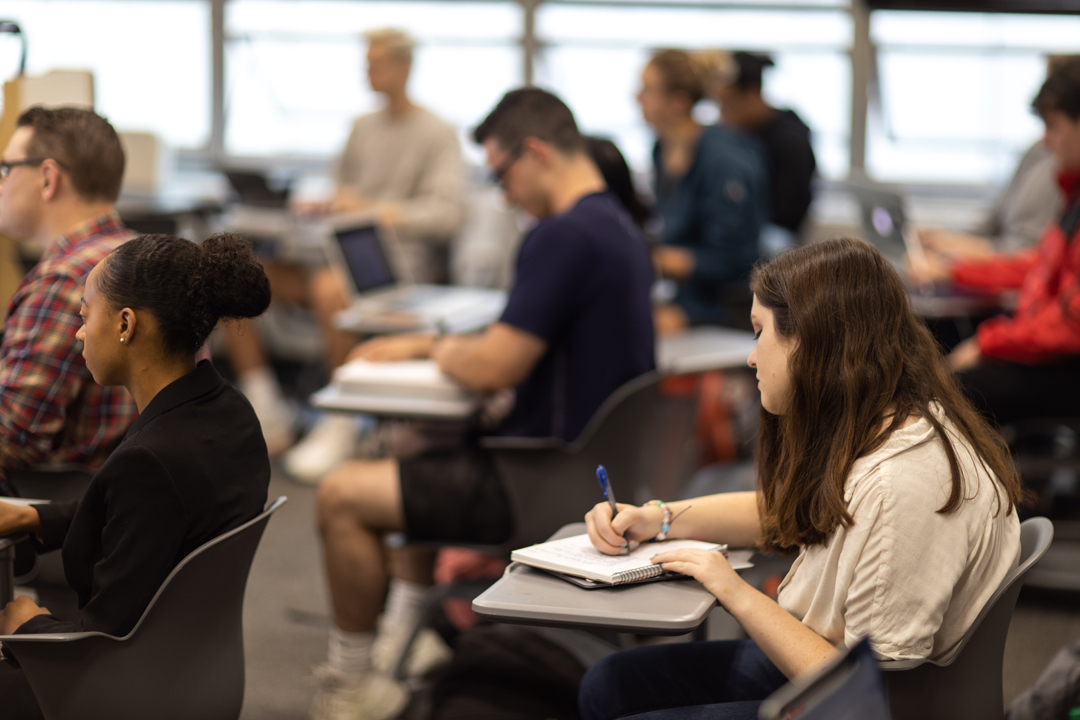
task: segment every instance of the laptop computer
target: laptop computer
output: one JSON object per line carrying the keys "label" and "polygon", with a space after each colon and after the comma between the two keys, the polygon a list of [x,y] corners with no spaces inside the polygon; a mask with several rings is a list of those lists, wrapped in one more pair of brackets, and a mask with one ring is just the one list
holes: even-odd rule
{"label": "laptop computer", "polygon": [[849,182],[848,187],[859,202],[865,239],[879,250],[884,256],[895,264],[901,263],[905,253],[915,257],[923,256],[923,248],[915,228],[908,220],[902,196],[893,189],[887,186],[869,182]]}
{"label": "laptop computer", "polygon": [[400,264],[394,252],[396,239],[391,231],[372,223],[337,230],[331,243],[332,255],[346,271],[354,298],[351,306],[337,315],[335,322],[341,329],[362,333],[387,333],[429,331],[460,333],[479,330],[496,321],[506,305],[506,292],[488,289],[414,284],[402,280],[397,268]]}
{"label": "laptop computer", "polygon": [[[874,246],[904,275],[903,261],[905,253],[914,259],[922,258],[925,252],[915,226],[909,221],[902,196],[893,188],[868,181],[847,182],[849,189],[859,202],[865,239]],[[959,287],[947,281],[926,284],[910,288],[917,312],[924,317],[949,318],[991,313],[1009,302],[997,294],[971,288]]]}
{"label": "laptop computer", "polygon": [[763,702],[759,709],[759,720],[866,720],[890,720],[889,706],[881,672],[876,664],[868,639],[864,638],[844,654],[819,671],[807,677],[799,678],[783,687]]}
{"label": "laptop computer", "polygon": [[290,189],[288,185],[280,189],[275,189],[270,186],[266,175],[258,171],[229,169],[223,171],[242,205],[270,208],[286,208]]}

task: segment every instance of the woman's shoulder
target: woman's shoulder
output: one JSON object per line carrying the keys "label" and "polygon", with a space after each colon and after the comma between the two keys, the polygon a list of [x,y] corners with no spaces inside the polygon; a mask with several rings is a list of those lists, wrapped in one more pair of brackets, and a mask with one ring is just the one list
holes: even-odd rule
{"label": "woman's shoulder", "polygon": [[[855,462],[845,487],[845,499],[851,507],[871,497],[882,500],[886,510],[893,509],[903,511],[915,505],[930,507],[935,512],[947,502],[952,490],[952,468],[941,433],[926,417],[920,417],[916,422],[896,430],[879,448]],[[994,492],[978,492],[982,485],[994,483],[986,464],[977,460],[976,451],[936,405],[932,410],[939,425],[946,435],[956,456],[964,486],[965,506],[972,500],[988,500]],[[976,502],[972,508],[982,503]]]}

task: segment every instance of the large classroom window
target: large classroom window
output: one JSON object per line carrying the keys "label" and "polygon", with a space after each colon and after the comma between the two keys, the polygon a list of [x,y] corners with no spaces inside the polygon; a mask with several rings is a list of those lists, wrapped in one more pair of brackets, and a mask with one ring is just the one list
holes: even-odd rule
{"label": "large classroom window", "polygon": [[872,103],[867,148],[867,170],[874,178],[890,181],[926,181],[972,183],[1000,183],[1008,179],[1020,154],[1042,135],[1042,123],[1030,110],[1031,101],[1046,77],[1046,54],[1076,52],[1080,35],[1080,17],[876,11],[872,16],[871,35],[878,49],[880,105]]}
{"label": "large classroom window", "polygon": [[[197,162],[217,162],[210,149],[223,147],[226,157],[330,158],[341,149],[353,118],[378,106],[365,78],[360,31],[387,26],[403,27],[420,41],[411,88],[413,97],[458,128],[467,157],[476,164],[483,158],[466,135],[506,90],[525,82],[528,13],[517,0],[224,0],[224,127],[212,124],[212,0],[4,0],[0,16],[20,23],[28,41],[28,72],[38,75],[52,69],[88,69],[94,73],[97,107],[119,130],[153,132]],[[772,52],[777,65],[765,75],[765,93],[771,104],[796,110],[810,126],[822,176],[843,179],[850,170],[853,23],[848,0],[542,0],[535,10],[533,81],[564,96],[586,132],[612,136],[636,169],[647,170],[653,136],[641,119],[635,98],[642,68],[652,50],[665,47],[746,49]],[[1041,136],[1041,123],[1028,108],[1045,75],[1045,55],[1080,51],[1080,16],[874,11],[869,32],[878,58],[872,86],[866,143],[866,171],[882,181],[978,184],[1005,182],[1021,153]],[[18,43],[10,36],[0,36],[0,76],[12,77],[17,67]],[[716,109],[704,102],[698,113],[703,121],[715,120]]]}
{"label": "large classroom window", "polygon": [[[156,133],[174,148],[200,148],[207,145],[210,133],[211,35],[209,3],[204,0],[156,0],[152,2],[134,2],[122,0],[5,0],[0,5],[0,16],[18,22],[28,43],[27,72],[35,76],[57,68],[93,71],[96,109],[122,131],[146,131]],[[17,43],[8,35],[3,42],[3,77],[12,77],[18,69]]]}
{"label": "large classroom window", "polygon": [[[765,75],[765,94],[771,103],[796,110],[814,132],[813,141],[823,175],[834,177],[846,176],[849,164],[851,72],[848,52],[852,37],[852,22],[844,4],[806,1],[807,9],[768,9],[768,2],[760,9],[712,7],[606,7],[601,4],[548,3],[540,6],[537,16],[537,35],[544,48],[538,67],[536,82],[557,92],[570,104],[585,131],[613,136],[636,169],[648,168],[653,135],[642,121],[635,97],[640,84],[640,73],[652,50],[669,47],[692,49],[722,48],[772,52],[776,65]],[[703,120],[715,120],[715,108],[699,107]]]}
{"label": "large classroom window", "polygon": [[[417,2],[382,0],[349,3],[336,0],[231,0],[226,7],[226,153],[241,156],[286,154],[331,155],[341,150],[354,117],[377,108],[378,101],[367,85],[360,31],[390,26],[406,30],[419,41],[409,88],[415,100],[453,124],[464,136],[485,115],[505,91],[522,83],[522,55],[517,41],[522,25],[520,6],[512,2]],[[478,151],[465,142],[466,152],[475,157]]]}

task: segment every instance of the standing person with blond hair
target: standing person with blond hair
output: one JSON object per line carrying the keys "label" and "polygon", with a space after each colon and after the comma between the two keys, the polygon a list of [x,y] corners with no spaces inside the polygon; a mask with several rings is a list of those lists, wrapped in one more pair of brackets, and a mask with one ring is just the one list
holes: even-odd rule
{"label": "standing person with blond hair", "polygon": [[644,119],[658,135],[653,152],[657,216],[663,245],[654,251],[653,260],[660,276],[675,282],[678,288],[672,302],[656,308],[657,334],[670,334],[693,324],[727,324],[746,320],[728,306],[727,299],[747,295],[744,288],[751,268],[759,256],[759,237],[767,215],[767,174],[762,150],[754,140],[719,126],[703,127],[692,116],[693,107],[705,96],[701,72],[689,54],[680,50],[664,50],[655,54],[644,69],[638,99]]}
{"label": "standing person with blond hair", "polygon": [[[304,214],[332,214],[373,220],[396,237],[406,272],[417,283],[446,282],[450,240],[461,228],[465,215],[465,171],[455,128],[411,100],[407,88],[416,42],[402,30],[388,28],[365,32],[367,76],[371,89],[385,100],[382,108],[356,119],[336,169],[337,193],[330,202],[298,206]],[[318,318],[326,340],[326,368],[331,371],[342,363],[357,338],[336,328],[332,316],[348,304],[347,282],[332,266],[313,269],[275,261],[266,265],[276,298],[310,306]],[[292,440],[291,419],[257,333],[245,322],[227,332],[229,358],[238,376],[238,384],[258,413],[272,453],[287,448]],[[313,485],[352,453],[357,439],[357,426],[352,417],[334,414],[323,417],[301,443],[284,454],[283,467],[291,478]]]}

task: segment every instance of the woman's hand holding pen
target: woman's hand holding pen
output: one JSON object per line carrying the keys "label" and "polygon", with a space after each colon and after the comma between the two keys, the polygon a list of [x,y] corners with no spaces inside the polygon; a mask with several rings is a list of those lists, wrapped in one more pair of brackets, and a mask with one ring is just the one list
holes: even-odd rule
{"label": "woman's hand holding pen", "polygon": [[682,549],[659,553],[651,560],[663,566],[664,570],[676,572],[693,577],[704,585],[707,590],[715,596],[724,607],[730,611],[741,595],[742,591],[750,587],[731,566],[728,560],[722,552],[696,549]]}
{"label": "woman's hand holding pen", "polygon": [[660,508],[653,506],[641,507],[617,503],[618,512],[613,519],[611,506],[606,501],[598,504],[584,516],[589,537],[594,547],[605,554],[616,555],[624,553],[627,549],[627,539],[633,545],[655,537],[661,530],[663,514]]}

